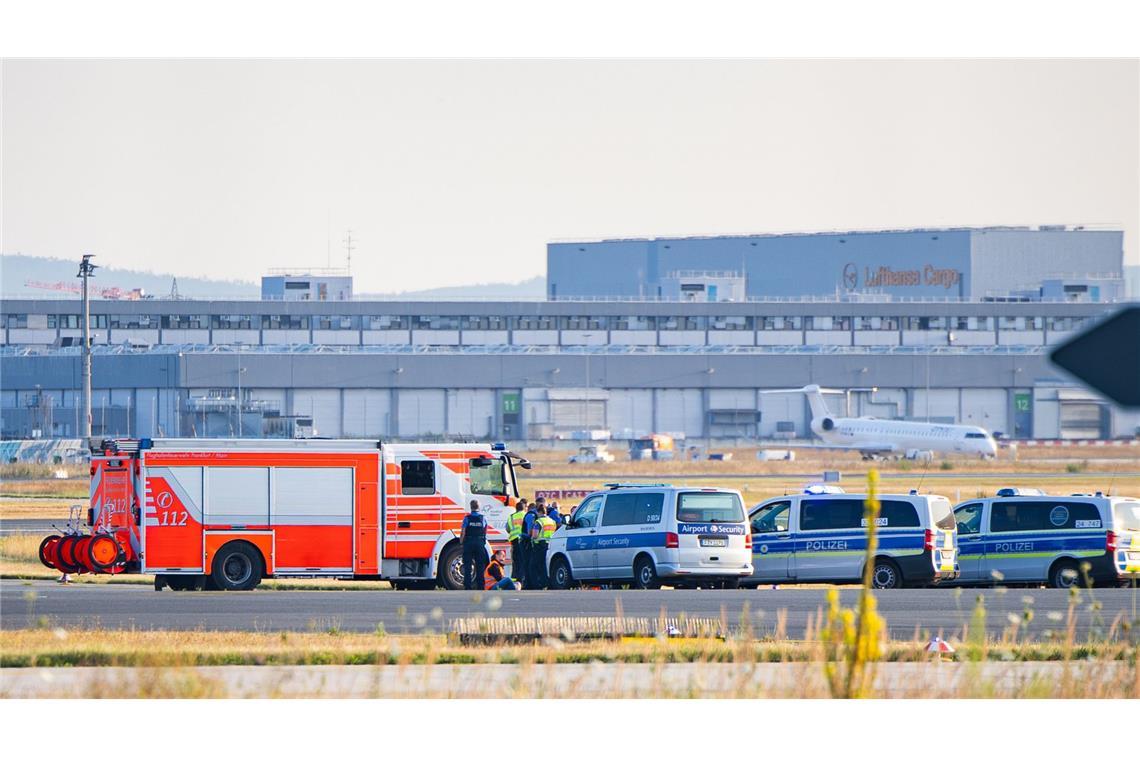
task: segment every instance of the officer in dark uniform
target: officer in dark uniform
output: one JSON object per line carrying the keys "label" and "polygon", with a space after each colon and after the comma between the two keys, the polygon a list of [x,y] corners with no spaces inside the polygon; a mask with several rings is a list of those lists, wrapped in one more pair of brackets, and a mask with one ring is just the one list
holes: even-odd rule
{"label": "officer in dark uniform", "polygon": [[460,534],[460,540],[462,547],[462,563],[464,579],[464,589],[469,590],[482,590],[485,571],[488,560],[485,547],[486,539],[486,519],[479,511],[479,502],[473,499],[470,503],[470,513],[463,518]]}
{"label": "officer in dark uniform", "polygon": [[530,505],[528,511],[524,517],[522,532],[523,545],[525,549],[525,556],[521,579],[526,589],[535,588],[538,582],[532,576],[533,559],[531,555],[533,547],[531,536],[533,525],[538,516],[545,513],[545,497],[539,496]]}

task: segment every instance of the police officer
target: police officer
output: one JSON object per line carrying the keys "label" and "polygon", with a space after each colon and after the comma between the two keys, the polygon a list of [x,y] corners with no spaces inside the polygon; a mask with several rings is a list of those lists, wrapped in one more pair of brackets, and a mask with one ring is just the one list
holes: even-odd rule
{"label": "police officer", "polygon": [[523,565],[519,572],[519,576],[523,583],[525,588],[533,588],[531,573],[532,564],[533,542],[531,536],[534,523],[540,512],[544,511],[541,506],[545,499],[540,496],[531,503],[524,519],[522,534],[524,552]]}
{"label": "police officer", "polygon": [[547,515],[554,520],[557,526],[562,526],[562,517],[559,511],[557,501],[552,500],[546,511]]}
{"label": "police officer", "polygon": [[473,498],[470,502],[470,512],[461,523],[460,540],[462,547],[462,563],[464,579],[464,589],[469,590],[477,590],[481,587],[488,559],[485,548],[486,538],[486,519],[479,511],[479,502]]}
{"label": "police officer", "polygon": [[523,530],[523,526],[527,511],[527,499],[518,499],[516,506],[516,511],[509,515],[507,523],[509,540],[511,545],[511,558],[512,572],[516,578],[522,578],[525,574],[526,563]]}
{"label": "police officer", "polygon": [[549,542],[557,528],[555,521],[545,513],[539,513],[534,522],[531,532],[531,579],[534,585],[530,588],[543,589],[548,588],[548,579],[546,565],[547,550]]}

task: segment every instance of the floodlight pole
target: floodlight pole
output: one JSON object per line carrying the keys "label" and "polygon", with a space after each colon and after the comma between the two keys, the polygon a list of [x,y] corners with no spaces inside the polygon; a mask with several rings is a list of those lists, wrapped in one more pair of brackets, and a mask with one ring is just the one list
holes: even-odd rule
{"label": "floodlight pole", "polygon": [[94,271],[97,267],[90,261],[94,255],[84,254],[82,259],[77,277],[82,279],[83,336],[83,436],[89,442],[92,436],[92,365],[90,319],[90,307],[88,281],[94,275]]}

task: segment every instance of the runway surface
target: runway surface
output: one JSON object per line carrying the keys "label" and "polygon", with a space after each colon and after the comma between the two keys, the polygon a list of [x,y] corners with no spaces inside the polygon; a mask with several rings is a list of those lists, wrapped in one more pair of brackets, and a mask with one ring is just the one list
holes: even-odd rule
{"label": "runway surface", "polygon": [[66,527],[67,519],[61,519],[57,520],[34,518],[35,519],[22,518],[18,519],[6,519],[0,522],[0,535],[32,534],[46,536],[55,533]]}
{"label": "runway surface", "polygon": [[[452,620],[480,615],[488,617],[614,617],[620,605],[623,616],[656,618],[660,615],[725,619],[734,628],[747,619],[759,637],[774,631],[782,617],[787,636],[799,639],[825,602],[826,589],[603,591],[551,591],[500,593],[427,591],[347,591],[155,592],[149,585],[60,585],[47,581],[25,582],[4,580],[0,586],[0,626],[6,630],[40,626],[128,629],[280,631],[374,631],[380,623],[389,634],[447,630]],[[987,630],[995,635],[1005,630],[1030,607],[1034,619],[1019,632],[1022,639],[1043,639],[1047,630],[1059,632],[1069,611],[1069,595],[1067,591],[1040,589],[925,589],[878,592],[878,604],[894,638],[953,632],[969,621],[977,596],[985,596]],[[1075,617],[1077,639],[1081,640],[1096,632],[1107,632],[1114,622],[1140,620],[1140,589],[1099,589],[1081,594]],[[841,593],[842,604],[853,605],[858,590],[845,588]],[[1094,600],[1101,605],[1098,611],[1089,603]]]}

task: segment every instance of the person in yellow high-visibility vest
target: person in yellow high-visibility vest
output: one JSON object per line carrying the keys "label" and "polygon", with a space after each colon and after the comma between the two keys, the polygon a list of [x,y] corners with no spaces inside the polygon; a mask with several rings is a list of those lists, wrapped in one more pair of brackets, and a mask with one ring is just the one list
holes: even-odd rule
{"label": "person in yellow high-visibility vest", "polygon": [[507,521],[508,535],[511,546],[511,568],[513,577],[520,578],[525,577],[526,562],[523,538],[523,525],[528,508],[526,498],[521,498],[516,505],[516,511],[509,515]]}
{"label": "person in yellow high-visibility vest", "polygon": [[530,551],[531,571],[530,576],[532,583],[531,588],[544,589],[548,587],[548,578],[546,564],[547,551],[549,542],[558,527],[557,523],[545,513],[541,513],[533,522],[531,530],[531,544]]}

